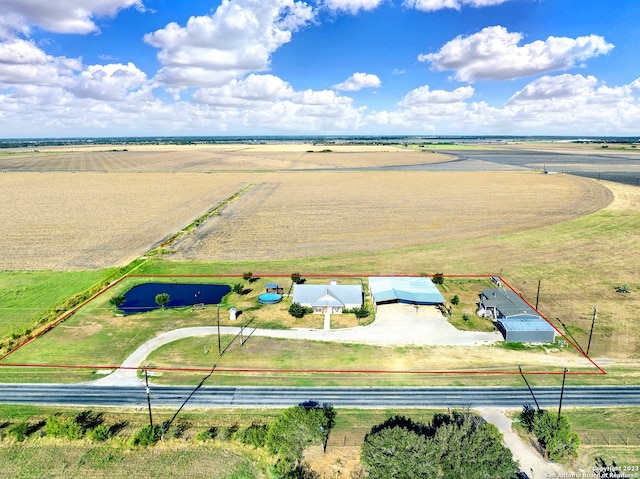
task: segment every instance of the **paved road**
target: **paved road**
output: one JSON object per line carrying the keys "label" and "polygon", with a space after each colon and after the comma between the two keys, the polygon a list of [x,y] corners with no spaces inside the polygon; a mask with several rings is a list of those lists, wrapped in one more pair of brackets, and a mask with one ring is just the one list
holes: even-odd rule
{"label": "paved road", "polygon": [[[502,387],[449,387],[393,388],[366,387],[362,388],[318,387],[220,387],[204,386],[197,390],[188,403],[190,407],[286,407],[309,401],[331,404],[335,407],[348,408],[387,408],[462,407],[479,408],[494,407],[519,409],[524,404],[534,403],[529,389]],[[145,390],[142,383],[138,386],[99,386],[87,384],[62,385],[56,384],[0,384],[0,403],[9,403],[87,406],[146,407]],[[640,386],[616,386],[594,387],[566,387],[562,406],[640,406]],[[151,400],[154,407],[179,407],[193,391],[194,387],[151,386]],[[560,395],[560,387],[538,387],[533,390],[540,407],[554,408],[558,406]]]}

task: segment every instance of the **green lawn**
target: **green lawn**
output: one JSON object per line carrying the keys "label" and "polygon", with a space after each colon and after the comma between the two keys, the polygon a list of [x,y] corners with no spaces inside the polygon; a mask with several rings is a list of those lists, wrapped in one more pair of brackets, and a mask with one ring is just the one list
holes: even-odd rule
{"label": "green lawn", "polygon": [[67,299],[75,295],[80,294],[106,278],[111,271],[95,271],[63,272],[52,271],[28,272],[0,271],[0,338],[9,337],[13,334],[22,334],[23,330],[30,327],[50,311],[64,304]]}

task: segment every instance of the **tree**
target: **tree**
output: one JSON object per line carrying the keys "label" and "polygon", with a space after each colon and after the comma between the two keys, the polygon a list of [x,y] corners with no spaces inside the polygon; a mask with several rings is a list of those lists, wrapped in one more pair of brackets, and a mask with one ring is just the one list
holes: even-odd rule
{"label": "tree", "polygon": [[368,473],[369,477],[379,479],[400,479],[427,478],[436,477],[438,469],[435,446],[428,435],[424,433],[422,426],[400,416],[396,416],[376,427],[366,436],[361,449],[361,460],[363,467]]}
{"label": "tree", "polygon": [[320,406],[316,403],[307,403],[286,409],[279,414],[275,421],[270,424],[267,431],[265,442],[267,449],[278,458],[276,468],[280,474],[286,476],[300,469],[304,450],[312,444],[325,444],[331,429],[334,424],[335,412],[331,406],[327,405]]}
{"label": "tree", "polygon": [[116,310],[126,302],[126,296],[123,294],[119,294],[110,298],[109,302],[113,307],[114,305],[114,310]]}
{"label": "tree", "polygon": [[437,273],[432,276],[432,281],[434,284],[441,285],[444,283],[444,275],[441,273]]}
{"label": "tree", "polygon": [[242,295],[244,291],[244,285],[240,283],[235,283],[232,288],[232,290],[234,293]]}
{"label": "tree", "polygon": [[249,281],[252,277],[252,272],[246,272],[243,274],[243,278],[245,281]]}
{"label": "tree", "polygon": [[562,415],[559,416],[547,410],[535,410],[530,405],[525,405],[519,417],[527,431],[535,435],[540,445],[544,450],[546,455],[553,460],[557,460],[569,456],[576,456],[579,443],[579,438],[577,434],[571,431],[571,427],[568,418]]}
{"label": "tree", "polygon": [[303,317],[306,313],[307,309],[300,304],[295,302],[290,305],[290,306],[288,310],[289,314],[298,319]]}
{"label": "tree", "polygon": [[451,300],[451,304],[455,306],[457,306],[459,304],[460,300],[458,295],[454,295],[452,299]]}
{"label": "tree", "polygon": [[155,296],[155,302],[163,309],[170,301],[170,295],[167,293],[160,293]]}
{"label": "tree", "polygon": [[509,479],[513,477],[518,469],[518,465],[513,459],[511,451],[503,445],[503,437],[495,425],[487,423],[483,418],[469,412],[458,412],[454,411],[452,415],[436,415],[433,422],[435,433],[433,439],[438,452],[438,461],[444,479],[456,479],[460,478],[471,479],[500,478]]}
{"label": "tree", "polygon": [[429,478],[436,477],[444,479],[511,479],[519,468],[509,449],[504,446],[502,436],[496,427],[478,416],[467,412],[454,412],[450,415],[437,413],[429,425],[420,424],[402,417],[395,417],[374,428],[365,438],[361,451],[361,459],[364,468],[371,478]]}

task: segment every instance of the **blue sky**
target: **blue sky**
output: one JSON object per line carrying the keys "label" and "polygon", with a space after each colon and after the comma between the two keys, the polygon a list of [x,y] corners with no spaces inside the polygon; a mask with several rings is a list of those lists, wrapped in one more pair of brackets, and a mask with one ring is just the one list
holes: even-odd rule
{"label": "blue sky", "polygon": [[34,137],[208,135],[609,135],[637,136],[640,131],[640,63],[638,59],[640,4],[637,0],[275,0],[0,0],[0,137]]}

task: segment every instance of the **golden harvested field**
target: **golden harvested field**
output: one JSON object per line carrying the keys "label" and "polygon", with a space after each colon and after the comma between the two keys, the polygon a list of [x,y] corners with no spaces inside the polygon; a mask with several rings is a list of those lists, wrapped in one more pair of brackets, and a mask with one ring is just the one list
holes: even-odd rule
{"label": "golden harvested field", "polygon": [[37,152],[27,149],[2,151],[0,162],[0,202],[12,207],[0,210],[0,270],[66,270],[103,268],[128,263],[247,185],[251,188],[175,245],[173,259],[220,260],[226,261],[300,258],[359,252],[388,250],[514,232],[560,222],[596,211],[611,202],[611,192],[596,182],[565,175],[544,175],[528,172],[447,172],[375,170],[371,168],[448,161],[450,156],[391,146],[295,144],[275,145],[166,145],[117,147],[103,146],[44,148]]}
{"label": "golden harvested field", "polygon": [[13,149],[0,152],[0,171],[117,171],[121,172],[156,171],[196,171],[200,172],[250,170],[258,171],[295,169],[355,168],[421,164],[448,161],[454,157],[438,153],[427,153],[395,146],[373,146],[317,145],[296,143],[271,145],[155,145],[149,146],[129,145],[112,148],[108,146],[60,147],[43,148],[36,152],[26,149]]}
{"label": "golden harvested field", "polygon": [[145,173],[8,173],[0,175],[0,204],[11,206],[0,208],[0,270],[67,270],[94,269],[126,264],[144,253],[161,240],[184,227],[229,195],[242,187],[244,179],[230,175],[216,175],[181,173]]}
{"label": "golden harvested field", "polygon": [[174,245],[175,253],[170,259],[229,261],[300,258],[394,249],[504,234],[561,222],[593,212],[606,206],[613,198],[609,190],[592,181],[566,175],[548,175],[520,172],[324,171],[255,174],[251,176],[253,187],[225,208],[220,216],[210,219],[193,234],[185,236]]}

